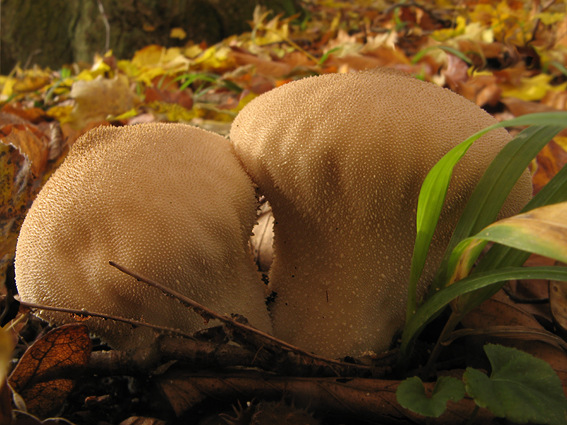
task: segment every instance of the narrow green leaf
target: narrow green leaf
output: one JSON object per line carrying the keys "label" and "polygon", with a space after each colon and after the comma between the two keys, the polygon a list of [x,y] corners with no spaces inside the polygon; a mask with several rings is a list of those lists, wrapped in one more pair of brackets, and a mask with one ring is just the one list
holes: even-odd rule
{"label": "narrow green leaf", "polygon": [[473,63],[465,54],[458,50],[454,48],[447,46],[432,46],[423,49],[414,56],[411,61],[413,64],[417,63],[430,51],[435,49],[439,49],[451,54],[459,58],[471,66]]}
{"label": "narrow green leaf", "polygon": [[[567,126],[567,112],[552,112],[527,115],[498,123],[476,133],[454,148],[439,161],[430,171],[423,184],[419,196],[417,212],[417,233],[410,273],[410,280],[408,286],[408,301],[406,313],[406,323],[415,311],[417,306],[416,293],[417,283],[422,272],[428,250],[446,195],[454,167],[470,147],[474,141],[493,129],[507,126],[520,125],[544,125],[555,126],[563,128]],[[439,274],[436,282],[441,281],[444,276],[444,272]],[[434,291],[440,288],[442,284],[434,283]],[[461,240],[455,241],[448,253]],[[444,263],[448,263],[448,254]]]}
{"label": "narrow green leaf", "polygon": [[484,288],[497,283],[513,279],[543,279],[563,281],[567,281],[567,267],[509,267],[496,270],[491,270],[483,272],[475,273],[439,291],[433,295],[419,307],[416,312],[406,324],[403,332],[400,350],[402,357],[407,357],[415,339],[421,332],[426,325],[454,299],[461,295]]}
{"label": "narrow green leaf", "polygon": [[567,69],[561,62],[557,61],[552,61],[548,63],[554,66],[566,76],[567,76]]}
{"label": "narrow green leaf", "polygon": [[523,131],[505,146],[492,162],[483,175],[472,194],[464,210],[448,245],[445,256],[441,264],[434,282],[431,287],[432,292],[447,285],[449,281],[447,274],[447,267],[450,256],[453,250],[460,241],[478,232],[496,220],[498,213],[516,182],[536,155],[561,129],[559,126],[547,126],[543,127],[533,126]]}
{"label": "narrow green leaf", "polygon": [[490,378],[475,369],[468,368],[463,376],[468,394],[475,399],[478,406],[488,408],[496,417],[504,417],[515,423],[531,423],[561,425],[567,423],[567,404],[560,379],[548,363],[516,349],[495,345],[486,345],[484,348],[492,366],[492,372]]}
{"label": "narrow green leaf", "polygon": [[[474,273],[505,267],[517,267],[523,265],[531,253],[518,250],[508,246],[496,244],[489,251],[481,260],[473,272]],[[549,204],[561,203],[567,201],[567,167],[563,167],[553,179],[546,185],[542,189],[523,209],[521,213]],[[492,296],[502,287],[503,283],[501,283],[461,296],[457,302],[457,307],[462,314],[465,314]]]}
{"label": "narrow green leaf", "polygon": [[175,82],[177,81],[184,80],[183,84],[180,86],[179,90],[182,91],[184,90],[195,81],[204,81],[212,83],[216,83],[219,77],[220,76],[214,75],[216,74],[199,73],[194,74],[184,74],[175,78],[173,81]]}
{"label": "narrow green leaf", "polygon": [[451,377],[440,377],[437,381],[431,397],[427,397],[423,383],[419,377],[411,377],[400,383],[396,392],[396,397],[399,404],[403,407],[415,413],[428,417],[439,417],[446,409],[446,405],[449,400],[457,402],[463,398],[465,394],[465,387],[463,382]]}
{"label": "narrow green leaf", "polygon": [[567,202],[550,205],[533,210],[529,212],[498,221],[477,234],[472,238],[491,241],[554,259],[562,262],[567,263]]}
{"label": "narrow green leaf", "polygon": [[325,52],[319,60],[317,64],[319,66],[324,64],[328,58],[330,54],[336,51],[340,50],[340,47],[335,47]]}

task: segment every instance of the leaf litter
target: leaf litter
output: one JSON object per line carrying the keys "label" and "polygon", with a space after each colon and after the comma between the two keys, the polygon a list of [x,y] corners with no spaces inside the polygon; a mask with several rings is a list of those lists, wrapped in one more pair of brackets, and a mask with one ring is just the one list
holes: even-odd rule
{"label": "leaf litter", "polygon": [[[493,114],[499,120],[536,112],[567,109],[567,15],[563,6],[554,2],[501,1],[496,3],[470,0],[457,3],[442,0],[412,3],[361,0],[350,2],[305,0],[305,15],[284,18],[257,7],[252,19],[250,32],[229,37],[215,45],[187,43],[183,48],[148,45],[129,58],[116,58],[111,51],[95,56],[91,66],[68,65],[58,70],[16,67],[9,76],[0,76],[1,200],[0,277],[9,274],[18,231],[26,212],[42,184],[64,158],[69,146],[83,133],[99,125],[127,125],[141,122],[162,121],[187,123],[226,135],[236,114],[255,97],[285,83],[307,76],[385,66],[396,68],[455,91]],[[424,423],[424,419],[402,409],[382,413],[374,406],[394,405],[395,381],[344,381],[267,380],[263,377],[218,375],[206,376],[172,369],[157,380],[162,396],[181,414],[200,404],[188,402],[183,393],[200,402],[212,394],[234,402],[236,393],[256,397],[275,390],[273,397],[291,396],[294,400],[323,391],[346,404],[335,410],[351,418],[372,419],[379,413]],[[55,338],[46,349],[44,339],[37,340],[11,376],[12,388],[39,417],[62,409],[64,395],[73,393],[73,385],[57,379],[58,369],[38,360],[35,366],[29,359],[35,349],[59,357],[67,343],[59,344]],[[499,326],[519,326],[541,330],[565,329],[566,296],[556,282],[542,284],[538,297],[550,297],[551,305],[528,312],[496,299],[482,305],[464,323],[468,329],[487,329]],[[535,193],[545,185],[567,161],[567,134],[561,132],[531,163]],[[490,336],[490,341],[532,351],[553,366],[566,387],[565,353],[553,345]],[[87,353],[85,336],[80,333],[70,351],[75,354],[65,360],[71,367],[84,368]],[[263,224],[257,257],[270,264],[269,221]],[[322,397],[309,397],[310,408],[333,409],[333,402]],[[466,399],[450,408],[460,417],[468,415],[473,406]],[[90,399],[90,406],[102,411],[110,405],[105,393]],[[38,385],[52,386],[61,396],[47,400],[41,398]],[[451,423],[456,419],[442,416],[430,423]],[[109,413],[98,417],[97,421],[119,420]],[[545,264],[546,259],[533,256],[532,265]],[[79,415],[73,419],[79,423],[96,423]],[[0,404],[5,405],[7,389],[0,391]],[[521,282],[510,286],[512,295],[523,286]],[[122,411],[120,421],[132,415],[134,411]],[[61,327],[62,339],[71,330]],[[181,37],[180,32],[172,32],[172,37]],[[140,394],[130,388],[128,394]],[[126,385],[123,378],[118,387]]]}

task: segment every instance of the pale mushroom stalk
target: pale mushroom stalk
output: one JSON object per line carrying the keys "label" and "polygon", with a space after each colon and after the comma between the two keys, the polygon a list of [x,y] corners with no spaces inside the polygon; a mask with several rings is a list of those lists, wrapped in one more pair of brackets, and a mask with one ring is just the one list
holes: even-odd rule
{"label": "pale mushroom stalk", "polygon": [[[24,221],[18,241],[15,266],[17,286],[22,300],[39,304],[94,311],[146,322],[192,333],[207,326],[219,324],[213,321],[206,325],[200,316],[170,298],[110,266],[110,260],[150,278],[163,282],[171,288],[221,314],[239,313],[262,331],[271,332],[271,324],[265,305],[265,288],[256,269],[247,244],[255,221],[256,204],[254,187],[235,157],[230,143],[223,137],[188,125],[155,123],[123,127],[101,127],[87,133],[74,144],[66,160],[42,189]],[[100,336],[115,348],[132,350],[150,345],[155,337],[154,331],[90,317],[86,323],[92,332]],[[56,325],[74,320],[70,315],[44,311],[38,314]]]}
{"label": "pale mushroom stalk", "polygon": [[[295,345],[324,356],[335,357],[387,350],[404,323],[408,281],[415,233],[415,216],[419,190],[427,173],[445,153],[472,134],[494,123],[495,119],[469,101],[450,91],[391,70],[382,70],[314,77],[290,83],[262,95],[246,106],[233,123],[230,136],[237,155],[254,182],[272,205],[275,220],[274,259],[270,273],[270,284],[277,294],[272,313],[275,336]],[[423,274],[418,286],[420,297],[426,291],[466,201],[489,163],[510,138],[505,129],[489,133],[477,141],[456,168],[447,199]],[[502,217],[514,214],[531,198],[530,175],[525,172],[501,210]]]}

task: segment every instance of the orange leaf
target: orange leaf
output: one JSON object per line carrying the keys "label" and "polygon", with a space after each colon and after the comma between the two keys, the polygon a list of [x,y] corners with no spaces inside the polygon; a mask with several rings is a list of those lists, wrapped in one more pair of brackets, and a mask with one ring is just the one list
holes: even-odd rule
{"label": "orange leaf", "polygon": [[43,418],[57,411],[75,384],[76,379],[82,374],[89,360],[91,351],[91,342],[86,325],[80,324],[70,324],[54,329],[38,340],[25,352],[10,377],[9,382],[13,389],[17,393],[25,400],[28,412]]}

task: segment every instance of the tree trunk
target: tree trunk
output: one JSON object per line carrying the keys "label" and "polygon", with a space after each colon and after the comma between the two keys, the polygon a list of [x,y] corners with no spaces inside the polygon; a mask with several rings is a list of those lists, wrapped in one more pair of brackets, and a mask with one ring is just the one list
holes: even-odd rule
{"label": "tree trunk", "polygon": [[[230,35],[250,30],[249,21],[257,4],[263,5],[277,13],[292,14],[300,10],[299,0],[100,0],[109,26],[109,47],[118,58],[130,58],[135,51],[149,44],[157,44],[169,47],[183,45],[189,40],[213,44]],[[0,73],[6,75],[18,62],[21,67],[37,64],[42,67],[58,68],[65,64],[82,61],[91,63],[94,53],[105,53],[107,32],[105,20],[100,10],[98,0],[3,0],[1,7],[1,29]],[[188,34],[184,40],[169,37],[172,28],[181,28]]]}

